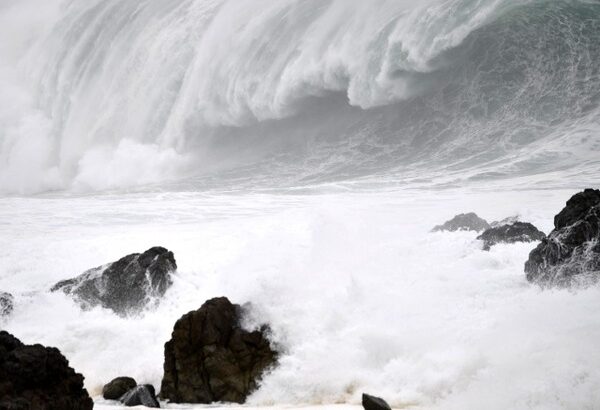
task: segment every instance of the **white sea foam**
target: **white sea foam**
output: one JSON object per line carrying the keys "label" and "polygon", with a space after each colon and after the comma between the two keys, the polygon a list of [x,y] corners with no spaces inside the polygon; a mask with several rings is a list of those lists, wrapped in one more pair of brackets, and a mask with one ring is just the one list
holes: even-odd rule
{"label": "white sea foam", "polygon": [[[85,0],[21,0],[0,3],[0,250],[0,289],[16,294],[15,314],[0,324],[25,341],[58,346],[86,379],[86,387],[97,397],[104,382],[125,374],[160,386],[164,345],[177,318],[212,297],[224,295],[253,307],[246,324],[270,323],[273,343],[283,352],[280,362],[249,401],[250,406],[357,405],[363,390],[386,397],[394,406],[434,409],[593,409],[599,401],[598,289],[544,292],[526,283],[522,267],[533,244],[500,245],[485,253],[472,233],[430,233],[428,229],[461,212],[474,211],[491,220],[517,214],[548,233],[552,219],[575,189],[596,185],[600,171],[599,117],[600,9],[596,2],[531,0],[252,0]],[[156,244],[174,250],[179,268],[173,285],[158,308],[138,318],[122,319],[102,309],[83,311],[65,295],[47,292],[55,282]]]}
{"label": "white sea foam", "polygon": [[[211,297],[225,295],[237,303],[252,302],[253,308],[248,324],[265,321],[271,325],[273,341],[283,352],[278,368],[264,378],[261,388],[249,399],[252,405],[358,403],[363,390],[381,395],[397,407],[522,409],[584,408],[595,404],[600,380],[595,370],[600,363],[596,345],[598,338],[598,288],[581,291],[542,291],[526,282],[522,267],[533,244],[500,245],[485,253],[472,233],[429,233],[430,228],[459,212],[474,210],[490,220],[516,214],[549,232],[553,216],[573,191],[476,192],[464,191],[381,191],[377,193],[359,189],[317,194],[149,194],[45,198],[15,198],[1,200],[0,289],[16,294],[15,314],[2,326],[26,341],[58,346],[86,379],[86,385],[94,396],[110,378],[126,374],[159,387],[162,374],[162,349],[176,319]],[[159,308],[139,318],[123,319],[101,309],[83,312],[64,295],[47,292],[53,283],[129,253],[144,250],[153,245],[164,245],[175,252],[179,268],[174,284]]]}

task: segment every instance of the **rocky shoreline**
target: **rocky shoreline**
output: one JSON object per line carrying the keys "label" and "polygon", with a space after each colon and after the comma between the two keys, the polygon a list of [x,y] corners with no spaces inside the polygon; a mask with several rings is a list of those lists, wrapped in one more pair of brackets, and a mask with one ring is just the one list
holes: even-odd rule
{"label": "rocky shoreline", "polygon": [[[276,365],[281,354],[270,342],[268,322],[256,329],[245,329],[241,324],[246,307],[232,302],[224,296],[205,301],[198,309],[184,314],[174,323],[171,337],[164,345],[164,371],[159,392],[150,384],[138,384],[132,377],[122,376],[110,381],[102,388],[103,399],[117,401],[126,406],[160,407],[160,400],[172,403],[244,403],[249,395],[258,388],[261,378]],[[600,190],[587,189],[571,197],[554,219],[554,230],[547,236],[531,224],[512,217],[489,223],[474,213],[462,214],[434,228],[433,232],[469,230],[480,233],[476,240],[482,241],[482,250],[489,250],[497,244],[529,243],[536,244],[524,266],[526,280],[543,288],[591,286],[600,282]],[[93,402],[83,384],[84,377],[73,369],[58,349],[39,345],[26,345],[9,333],[0,331],[0,410],[27,409],[55,410],[85,410],[93,408]],[[102,306],[122,317],[137,314],[159,302],[171,286],[177,266],[173,253],[165,248],[153,247],[144,252],[128,255],[114,262],[89,270],[74,278],[59,282],[51,288],[52,292],[61,291],[73,298],[84,309],[93,306]],[[10,316],[15,307],[15,298],[9,293],[0,291],[0,316]],[[379,398],[364,394],[363,405],[366,410],[389,410],[389,405]]]}
{"label": "rocky shoreline", "polygon": [[484,231],[476,239],[483,241],[483,250],[489,251],[492,246],[501,243],[508,244],[520,242],[539,244],[530,253],[524,267],[527,280],[543,288],[554,287],[586,287],[600,282],[600,189],[587,189],[574,195],[566,202],[565,206],[554,218],[554,230],[547,236],[530,223],[519,221],[519,217],[509,217],[497,222],[489,223],[474,213],[460,214],[441,225],[435,226],[431,232]]}

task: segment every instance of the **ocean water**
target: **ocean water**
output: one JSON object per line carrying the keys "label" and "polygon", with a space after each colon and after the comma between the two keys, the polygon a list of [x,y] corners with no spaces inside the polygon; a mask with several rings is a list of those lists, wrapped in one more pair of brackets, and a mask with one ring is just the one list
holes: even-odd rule
{"label": "ocean water", "polygon": [[[282,353],[279,365],[266,375],[244,408],[356,410],[363,391],[384,397],[395,408],[432,409],[600,409],[599,288],[543,291],[527,282],[522,268],[535,244],[498,245],[485,253],[473,232],[431,233],[431,228],[462,212],[474,211],[491,222],[516,214],[548,233],[567,199],[582,188],[597,187],[600,174],[600,3],[586,0],[180,0],[5,0],[0,2],[0,290],[15,294],[15,311],[0,324],[25,342],[57,346],[84,379],[100,410],[119,408],[99,397],[103,383],[123,374],[160,387],[164,346],[177,319],[209,298],[223,296],[250,307],[244,325],[250,328],[268,322],[272,344]],[[48,292],[53,283],[157,244],[174,251],[178,266],[173,285],[158,306],[126,320],[100,308],[83,311],[65,295]],[[239,407],[219,404],[216,409]]]}
{"label": "ocean water", "polygon": [[[248,403],[257,406],[341,403],[358,404],[363,390],[381,395],[397,408],[594,408],[599,389],[597,341],[600,334],[599,289],[542,291],[526,282],[522,266],[534,244],[497,245],[489,252],[483,251],[475,233],[429,233],[431,227],[461,211],[474,210],[490,220],[518,214],[548,232],[552,225],[552,217],[574,190],[551,190],[508,192],[457,190],[428,191],[408,190],[328,190],[303,194],[275,192],[205,194],[195,193],[164,193],[16,198],[2,200],[1,287],[16,294],[16,310],[3,326],[26,341],[58,346],[76,369],[85,375],[87,389],[96,396],[104,383],[122,374],[159,386],[162,375],[163,347],[177,318],[212,297],[225,295],[235,302],[253,304],[247,327],[264,321],[272,326],[272,342],[283,351],[279,366],[269,373]],[[64,294],[47,292],[53,283],[91,267],[158,244],[174,250],[179,268],[173,285],[158,308],[137,318],[123,319],[99,308],[84,312]]]}

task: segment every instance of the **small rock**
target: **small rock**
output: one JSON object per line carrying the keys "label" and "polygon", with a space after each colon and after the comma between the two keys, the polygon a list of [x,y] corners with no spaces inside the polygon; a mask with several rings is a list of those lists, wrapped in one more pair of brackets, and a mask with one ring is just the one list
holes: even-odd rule
{"label": "small rock", "polygon": [[525,266],[528,281],[536,283],[543,287],[585,286],[594,284],[600,281],[600,190],[587,189],[570,198],[567,202],[565,207],[554,219],[554,230],[530,254]]}
{"label": "small rock", "polygon": [[501,243],[532,242],[541,240],[545,238],[545,234],[537,229],[535,226],[530,223],[520,222],[513,222],[515,223],[495,227],[488,229],[476,238],[484,241],[483,249],[488,250],[496,244]]}
{"label": "small rock", "polygon": [[386,401],[381,398],[362,393],[362,405],[365,410],[391,410],[391,408]]}
{"label": "small rock", "polygon": [[104,399],[111,400],[118,400],[126,393],[137,386],[137,382],[133,378],[129,377],[117,377],[104,386],[102,393]]}
{"label": "small rock", "polygon": [[128,255],[112,263],[88,270],[78,277],[59,282],[51,288],[52,293],[59,290],[74,297],[84,308],[96,306],[100,306],[109,309],[122,316],[139,313],[150,303],[163,296],[172,283],[171,274],[177,267],[173,253],[162,247],[154,247],[141,254],[137,253]]}
{"label": "small rock", "polygon": [[11,293],[4,292],[0,292],[0,317],[5,316],[7,316],[11,314],[14,308],[14,298]]}
{"label": "small rock", "polygon": [[471,212],[472,213],[462,214],[456,215],[455,217],[441,225],[435,226],[431,232],[446,231],[474,231],[479,232],[489,228],[490,226],[487,221],[477,216],[475,213]]}
{"label": "small rock", "polygon": [[147,384],[141,385],[135,387],[123,395],[119,400],[122,403],[126,406],[136,406],[141,405],[152,408],[160,408],[160,405],[156,397],[154,386]]}

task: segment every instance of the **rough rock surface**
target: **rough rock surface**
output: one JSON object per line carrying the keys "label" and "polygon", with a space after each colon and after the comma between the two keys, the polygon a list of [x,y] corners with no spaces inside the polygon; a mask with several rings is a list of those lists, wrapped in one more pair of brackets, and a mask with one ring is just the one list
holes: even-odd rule
{"label": "rough rock surface", "polygon": [[362,405],[365,410],[391,410],[391,408],[386,401],[381,398],[362,393]]}
{"label": "rough rock surface", "polygon": [[102,392],[104,399],[111,400],[118,400],[126,393],[137,386],[137,382],[133,378],[129,377],[117,377],[105,385]]}
{"label": "rough rock surface", "polygon": [[12,335],[4,331],[0,331],[0,409],[71,410],[92,410],[93,402],[84,388],[83,383],[84,377],[69,367],[68,362],[58,349],[39,345],[25,345]]}
{"label": "rough rock surface", "polygon": [[240,306],[231,303],[227,298],[222,297],[209,300],[198,310],[187,313],[176,322],[171,339],[165,345],[164,375],[160,394],[161,398],[180,403],[211,403],[216,401],[243,403],[247,397],[257,386],[257,382],[265,370],[276,362],[276,352],[272,350],[265,334],[265,329],[250,331],[242,329],[240,325],[242,310]]}
{"label": "rough rock surface", "polygon": [[0,292],[0,317],[9,315],[12,313],[14,306],[14,299],[12,295],[12,294],[5,292]]}
{"label": "rough rock surface", "polygon": [[488,250],[494,245],[500,243],[533,242],[540,241],[545,238],[545,234],[537,229],[535,226],[530,223],[522,222],[513,222],[515,223],[489,228],[476,238],[484,242],[483,249]]}
{"label": "rough rock surface", "polygon": [[456,215],[455,217],[441,225],[435,226],[432,230],[432,232],[443,231],[472,231],[481,232],[490,227],[487,221],[477,216],[475,213],[471,212],[472,213],[462,214]]}
{"label": "rough rock surface", "polygon": [[161,297],[172,284],[171,274],[177,267],[173,253],[162,247],[154,247],[140,254],[136,253],[128,255],[115,262],[89,270],[75,278],[59,282],[52,287],[51,292],[60,290],[74,297],[84,308],[88,307],[99,306],[110,309],[122,316],[138,313],[150,303]]}
{"label": "rough rock surface", "polygon": [[160,405],[156,397],[155,388],[151,385],[148,384],[144,385],[140,385],[133,388],[123,395],[119,400],[122,403],[126,406],[137,406],[142,405],[146,407],[153,408],[160,408]]}
{"label": "rough rock surface", "polygon": [[544,287],[549,286],[559,286],[586,285],[597,283],[600,279],[600,190],[587,189],[575,195],[567,201],[566,206],[554,219],[554,229],[545,240],[530,253],[529,258],[525,265],[525,270],[528,280],[539,284]]}

